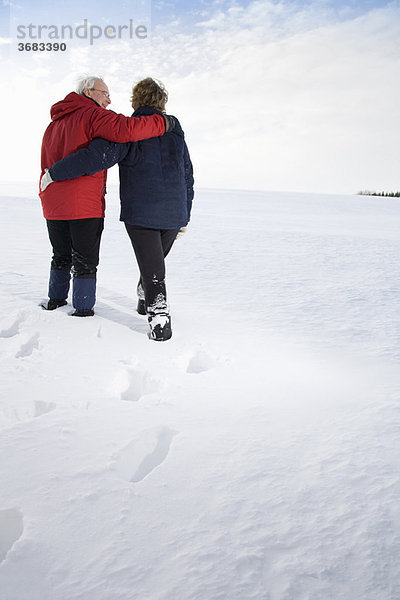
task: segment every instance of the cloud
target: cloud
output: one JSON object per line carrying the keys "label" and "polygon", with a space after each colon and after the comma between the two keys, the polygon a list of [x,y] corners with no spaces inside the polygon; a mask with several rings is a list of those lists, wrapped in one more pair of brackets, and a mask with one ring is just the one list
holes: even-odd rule
{"label": "cloud", "polygon": [[[177,21],[154,27],[149,40],[118,40],[71,48],[64,56],[14,58],[11,65],[14,95],[31,85],[29,114],[35,113],[35,125],[27,123],[32,150],[47,122],[49,106],[73,88],[79,73],[102,73],[112,92],[113,109],[128,114],[131,83],[149,75],[163,80],[170,93],[169,110],[179,116],[186,133],[197,175],[197,183],[204,186],[337,192],[355,192],[363,188],[392,189],[398,187],[398,166],[399,156],[397,136],[400,120],[397,104],[400,90],[398,44],[400,29],[400,11],[397,3],[360,14],[353,11],[335,10],[325,2],[311,2],[304,6],[294,2],[272,2],[257,0],[245,7],[234,3],[217,3],[212,11],[188,28]],[[16,114],[11,97],[8,105],[15,119],[29,119],[23,114]]]}
{"label": "cloud", "polygon": [[[312,5],[300,11],[285,3],[254,2],[248,8],[234,7],[228,12],[217,11],[193,36],[177,34],[173,40],[167,39],[165,31],[157,31],[155,47],[160,65],[162,55],[168,50],[168,74],[179,95],[179,108],[187,117],[195,151],[200,157],[200,169],[211,186],[219,182],[229,186],[281,189],[336,191],[356,191],[367,180],[372,187],[396,186],[398,174],[394,166],[399,157],[396,133],[400,124],[395,100],[399,93],[398,70],[399,9],[393,6],[344,21],[341,15],[335,17],[326,7],[319,11]],[[199,110],[193,115],[194,106]]]}

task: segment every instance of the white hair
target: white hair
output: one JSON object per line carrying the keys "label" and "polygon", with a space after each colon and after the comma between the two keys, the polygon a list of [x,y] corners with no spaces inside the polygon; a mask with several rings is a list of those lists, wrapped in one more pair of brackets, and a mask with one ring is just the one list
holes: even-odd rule
{"label": "white hair", "polygon": [[100,81],[104,83],[104,81],[102,77],[96,76],[85,76],[78,79],[77,84],[76,93],[81,94],[79,95],[84,95],[84,90],[87,89],[93,89],[96,81]]}

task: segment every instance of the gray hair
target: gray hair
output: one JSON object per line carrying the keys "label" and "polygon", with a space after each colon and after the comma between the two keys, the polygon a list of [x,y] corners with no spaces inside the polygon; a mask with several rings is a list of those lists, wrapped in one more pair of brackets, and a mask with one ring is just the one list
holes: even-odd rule
{"label": "gray hair", "polygon": [[104,81],[102,77],[96,76],[86,76],[78,79],[77,84],[76,93],[81,94],[79,95],[84,95],[84,90],[87,89],[93,89],[96,81],[100,81],[104,83]]}

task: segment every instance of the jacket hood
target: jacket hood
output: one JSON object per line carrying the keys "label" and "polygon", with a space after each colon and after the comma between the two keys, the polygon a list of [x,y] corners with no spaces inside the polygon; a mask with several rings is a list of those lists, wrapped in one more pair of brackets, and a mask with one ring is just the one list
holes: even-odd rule
{"label": "jacket hood", "polygon": [[62,100],[53,105],[50,110],[51,119],[55,121],[71,113],[80,108],[89,107],[91,102],[94,102],[95,106],[99,106],[95,101],[88,97],[71,92]]}
{"label": "jacket hood", "polygon": [[[155,114],[163,115],[162,111],[157,110],[152,107],[146,106],[141,106],[135,110],[132,116],[136,117],[147,116]],[[184,133],[178,120],[175,116],[175,126],[171,133],[174,133],[184,138]]]}

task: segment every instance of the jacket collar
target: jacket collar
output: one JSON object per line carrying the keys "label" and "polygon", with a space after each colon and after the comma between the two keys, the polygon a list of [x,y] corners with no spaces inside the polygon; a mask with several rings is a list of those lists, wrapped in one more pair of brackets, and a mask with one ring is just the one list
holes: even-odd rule
{"label": "jacket collar", "polygon": [[135,110],[132,116],[146,116],[154,114],[164,114],[160,111],[152,107],[148,106],[141,106]]}

